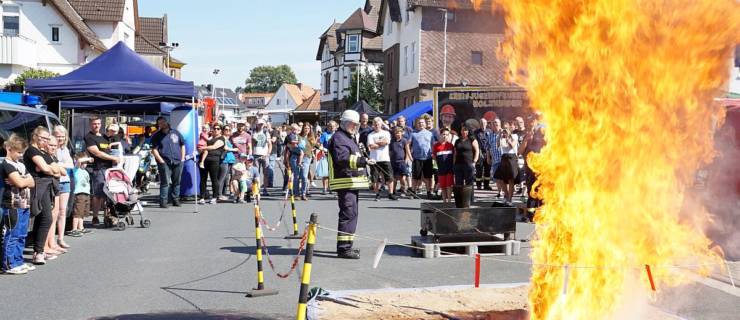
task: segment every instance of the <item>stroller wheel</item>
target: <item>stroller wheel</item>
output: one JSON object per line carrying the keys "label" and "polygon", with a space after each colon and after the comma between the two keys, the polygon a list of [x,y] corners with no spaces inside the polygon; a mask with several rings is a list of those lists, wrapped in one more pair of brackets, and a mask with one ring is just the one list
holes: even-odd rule
{"label": "stroller wheel", "polygon": [[122,221],[120,221],[115,225],[117,226],[117,230],[122,231],[126,229],[126,223]]}
{"label": "stroller wheel", "polygon": [[149,228],[151,225],[151,221],[149,219],[145,219],[141,221],[140,224],[142,228]]}

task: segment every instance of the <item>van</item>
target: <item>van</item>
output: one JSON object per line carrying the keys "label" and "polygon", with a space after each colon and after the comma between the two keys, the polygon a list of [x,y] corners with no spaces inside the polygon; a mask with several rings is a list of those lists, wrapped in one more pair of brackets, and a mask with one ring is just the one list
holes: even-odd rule
{"label": "van", "polygon": [[31,135],[34,129],[39,126],[44,126],[48,128],[52,128],[57,125],[61,124],[58,117],[54,114],[44,109],[29,106],[15,105],[0,102],[0,161],[5,157],[6,152],[3,146],[4,142],[10,135],[14,133],[30,142]]}

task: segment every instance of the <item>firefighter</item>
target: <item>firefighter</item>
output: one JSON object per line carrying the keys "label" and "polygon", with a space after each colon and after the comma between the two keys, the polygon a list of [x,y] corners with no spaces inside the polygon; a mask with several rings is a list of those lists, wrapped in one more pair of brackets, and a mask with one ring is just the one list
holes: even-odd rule
{"label": "firefighter", "polygon": [[360,259],[360,250],[352,248],[358,217],[358,191],[369,187],[369,182],[365,173],[364,167],[375,163],[362,155],[355,135],[360,124],[360,116],[356,111],[347,110],[342,113],[340,120],[340,127],[331,138],[328,149],[329,153],[328,159],[329,163],[329,182],[331,190],[337,192],[339,209],[338,222],[338,230],[342,232],[337,234],[337,252],[339,258],[352,259]]}

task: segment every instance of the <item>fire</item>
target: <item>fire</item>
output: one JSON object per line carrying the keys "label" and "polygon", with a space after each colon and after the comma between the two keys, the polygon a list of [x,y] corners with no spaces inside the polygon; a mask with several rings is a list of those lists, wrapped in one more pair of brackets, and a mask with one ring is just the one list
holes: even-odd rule
{"label": "fire", "polygon": [[[539,191],[545,202],[538,214],[538,232],[531,256],[534,263],[555,266],[569,265],[568,284],[564,293],[564,267],[534,266],[530,299],[532,319],[613,319],[631,296],[648,294],[650,287],[644,265],[650,265],[658,292],[663,288],[688,283],[688,272],[705,272],[721,261],[721,256],[710,249],[710,242],[703,234],[702,224],[711,223],[710,215],[700,205],[686,211],[686,196],[693,181],[695,170],[713,158],[712,133],[714,124],[723,118],[722,109],[712,105],[713,98],[720,96],[728,79],[733,48],[740,40],[740,6],[736,0],[530,0],[500,0],[500,5],[506,14],[509,33],[502,51],[509,62],[513,80],[527,88],[533,106],[542,113],[548,143],[541,153],[528,159],[542,181]],[[478,7],[482,0],[473,0]]]}

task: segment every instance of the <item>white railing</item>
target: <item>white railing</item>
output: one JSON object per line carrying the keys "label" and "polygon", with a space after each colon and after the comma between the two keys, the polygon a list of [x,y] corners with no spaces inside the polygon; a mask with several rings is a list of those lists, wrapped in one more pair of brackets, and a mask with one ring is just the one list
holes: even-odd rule
{"label": "white railing", "polygon": [[29,67],[37,67],[37,62],[36,43],[34,40],[18,35],[13,36],[9,35],[0,35],[0,64],[6,64],[19,65]]}

